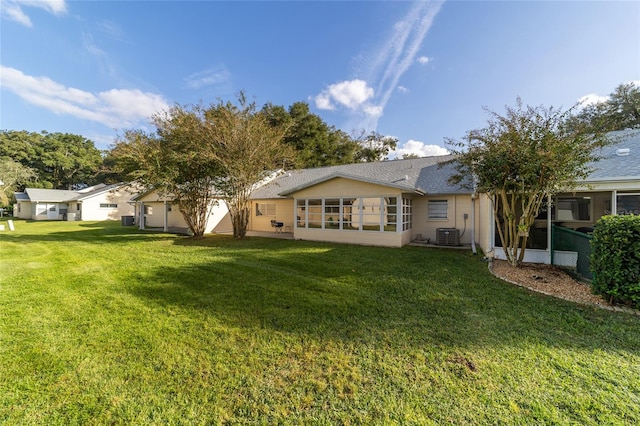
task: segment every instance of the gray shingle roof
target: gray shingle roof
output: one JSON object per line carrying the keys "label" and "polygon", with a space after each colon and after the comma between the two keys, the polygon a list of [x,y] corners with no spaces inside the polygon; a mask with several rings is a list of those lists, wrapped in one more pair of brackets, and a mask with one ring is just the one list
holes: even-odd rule
{"label": "gray shingle roof", "polygon": [[21,201],[42,202],[51,202],[64,203],[72,201],[80,201],[100,194],[124,185],[121,183],[109,185],[109,186],[102,184],[83,190],[78,191],[36,188],[26,188],[23,193],[15,192],[16,199]]}
{"label": "gray shingle roof", "polygon": [[[591,182],[618,180],[640,180],[640,129],[614,132],[608,135],[618,141],[614,144],[603,148],[600,153],[601,159],[593,164],[594,170],[586,181]],[[628,149],[627,155],[618,155],[623,153]]]}
{"label": "gray shingle roof", "polygon": [[286,172],[269,183],[255,190],[252,195],[252,199],[287,198],[297,191],[331,179],[341,177],[392,187],[408,192],[417,192],[431,194],[445,194],[470,193],[470,191],[461,187],[448,184],[448,179],[454,170],[452,164],[440,168],[437,164],[451,160],[452,156],[448,155],[401,160],[397,160],[367,163],[362,163],[297,170]]}

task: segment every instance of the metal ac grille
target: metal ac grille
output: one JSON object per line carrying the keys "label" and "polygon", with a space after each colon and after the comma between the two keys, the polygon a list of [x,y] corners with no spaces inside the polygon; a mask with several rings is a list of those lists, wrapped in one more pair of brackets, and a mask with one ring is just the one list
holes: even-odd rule
{"label": "metal ac grille", "polygon": [[436,244],[446,246],[456,246],[460,245],[460,233],[458,229],[454,228],[437,228],[436,239]]}

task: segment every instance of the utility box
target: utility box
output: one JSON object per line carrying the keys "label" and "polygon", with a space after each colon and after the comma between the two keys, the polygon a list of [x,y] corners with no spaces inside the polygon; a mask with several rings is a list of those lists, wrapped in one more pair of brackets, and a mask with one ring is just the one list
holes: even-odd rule
{"label": "utility box", "polygon": [[76,221],[76,213],[71,212],[67,212],[66,215],[66,220],[72,222],[72,221]]}
{"label": "utility box", "polygon": [[449,246],[460,246],[460,233],[458,229],[454,228],[436,228],[436,245]]}
{"label": "utility box", "polygon": [[124,226],[132,226],[135,224],[134,217],[135,216],[121,216],[121,225]]}

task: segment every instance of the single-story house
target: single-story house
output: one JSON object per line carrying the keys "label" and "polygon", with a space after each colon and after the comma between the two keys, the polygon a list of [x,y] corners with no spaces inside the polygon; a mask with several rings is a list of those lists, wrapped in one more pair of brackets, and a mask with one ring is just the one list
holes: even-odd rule
{"label": "single-story house", "polygon": [[[185,234],[189,232],[188,226],[179,208],[179,205],[173,201],[174,197],[166,195],[160,194],[157,190],[151,189],[136,195],[129,200],[134,210],[135,223],[141,230],[148,229],[161,230],[165,232],[183,233]],[[205,229],[205,233],[210,233],[215,232],[222,233],[233,232],[233,229],[227,207],[225,203],[221,201],[213,201],[210,207],[210,212]]]}
{"label": "single-story house", "polygon": [[470,190],[449,184],[448,178],[453,172],[453,165],[439,166],[452,156],[436,156],[423,158],[352,164],[290,171],[282,174],[253,192],[249,228],[253,231],[272,231],[271,220],[283,223],[284,232],[292,232],[295,239],[400,247],[416,239],[452,245],[470,244],[483,218],[478,216],[479,209],[475,202],[476,198]]}
{"label": "single-story house", "polygon": [[[464,245],[481,248],[484,253],[497,258],[505,258],[496,229],[491,201],[486,194],[478,194],[469,189],[449,183],[449,178],[454,172],[454,165],[446,163],[454,157],[446,155],[430,157],[354,164],[278,172],[259,184],[251,196],[249,231],[290,233],[294,239],[398,247],[414,242],[449,246]],[[640,214],[640,132],[624,132],[611,135],[621,139],[617,144],[604,148],[601,154],[602,160],[594,164],[594,171],[580,187],[571,192],[560,193],[547,203],[531,230],[525,262],[551,263],[551,224],[587,231],[604,214]],[[154,190],[133,197],[136,220],[141,229],[152,228],[167,231],[186,231],[187,227],[177,207],[166,197],[162,197]],[[226,205],[220,201],[213,208],[207,232],[233,232]],[[555,263],[575,266],[576,254],[558,252]],[[281,223],[281,228],[275,229],[272,222]]]}
{"label": "single-story house", "polygon": [[[497,258],[505,258],[496,230],[491,201],[486,194],[477,194],[470,190],[447,183],[454,170],[452,165],[438,165],[451,159],[451,155],[424,158],[353,164],[286,172],[253,192],[249,229],[255,231],[272,231],[271,220],[283,223],[284,232],[291,232],[298,239],[400,247],[416,240],[443,245],[477,245],[485,252]],[[554,197],[538,218],[531,232],[525,261],[550,263],[551,223],[573,229],[590,229],[604,214],[640,214],[640,132],[626,132],[612,133],[620,142],[603,149],[600,161],[594,164],[594,170],[583,185],[571,192],[561,193]],[[557,253],[556,264],[575,265],[576,258],[571,254]]]}
{"label": "single-story house", "polygon": [[[542,211],[536,219],[533,229],[530,230],[528,247],[525,253],[525,262],[551,263],[551,224],[583,232],[591,231],[599,219],[605,215],[640,214],[640,130],[628,130],[626,131],[613,132],[609,135],[616,140],[615,144],[603,148],[598,154],[602,158],[593,164],[593,171],[585,181],[572,191],[558,194],[544,206]],[[493,222],[484,225],[494,228],[490,233],[494,238],[484,241],[483,250],[490,251],[496,246],[495,254],[496,258],[504,258],[504,253],[500,247],[500,241]],[[555,264],[574,266],[576,261],[575,253],[558,253],[559,259],[554,259]]]}
{"label": "single-story house", "polygon": [[22,192],[15,192],[16,203],[14,207],[14,216],[22,219],[39,220],[66,220],[73,221],[78,220],[87,221],[120,220],[122,216],[133,215],[134,209],[128,202],[135,192],[129,185],[120,183],[111,185],[100,184],[79,190],[63,190],[32,188],[27,188]]}

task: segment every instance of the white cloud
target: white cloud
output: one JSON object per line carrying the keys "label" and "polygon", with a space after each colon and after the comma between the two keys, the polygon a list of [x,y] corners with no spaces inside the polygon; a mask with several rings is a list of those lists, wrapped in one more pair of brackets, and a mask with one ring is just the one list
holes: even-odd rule
{"label": "white cloud", "polygon": [[421,157],[445,155],[449,154],[448,150],[438,145],[428,144],[419,141],[413,140],[408,140],[405,144],[398,148],[389,155],[392,157],[401,158],[405,155],[409,154],[413,154],[417,155]]}
{"label": "white cloud", "polygon": [[608,96],[602,96],[595,94],[588,94],[578,99],[578,102],[582,108],[590,105],[594,105],[600,103],[606,102],[609,98]]}
{"label": "white cloud", "polygon": [[[352,110],[356,110],[365,106],[366,101],[373,97],[374,91],[364,80],[356,79],[354,80],[344,81],[330,85],[319,94],[316,98],[316,107],[323,109],[335,109],[335,103]],[[321,108],[322,104],[326,108]]]}
{"label": "white cloud", "polygon": [[[415,64],[418,52],[424,39],[443,3],[442,1],[437,0],[433,1],[420,1],[413,3],[410,10],[404,18],[393,26],[393,32],[384,45],[376,49],[376,54],[369,63],[364,63],[364,69],[361,79],[368,82],[372,87],[372,98],[367,100],[367,105],[376,107],[356,110],[363,117],[356,126],[367,131],[372,131],[376,130],[379,118],[383,115],[386,106],[392,94],[397,90],[402,91],[399,86],[400,79],[411,65]],[[316,99],[316,105],[320,108],[319,104],[327,104],[327,96],[326,89]]]}
{"label": "white cloud", "polygon": [[66,2],[63,0],[2,0],[1,15],[3,17],[21,24],[28,27],[32,27],[33,25],[29,17],[23,12],[23,7],[37,7],[59,16],[65,14],[67,10]]}
{"label": "white cloud", "polygon": [[227,84],[231,79],[231,74],[225,67],[221,66],[220,67],[212,68],[202,71],[194,73],[185,78],[186,86],[192,89],[201,89],[202,87],[215,85],[217,86]]}
{"label": "white cloud", "polygon": [[141,91],[137,89],[113,89],[97,93],[93,93],[62,85],[46,77],[36,77],[27,75],[16,69],[0,65],[0,86],[13,92],[27,102],[41,107],[58,114],[70,115],[79,118],[97,122],[112,128],[119,128],[135,126],[144,121],[158,111],[168,109],[169,105],[161,95]]}
{"label": "white cloud", "polygon": [[405,87],[400,85],[400,86],[397,87],[397,90],[402,93],[408,93],[409,91],[409,89]]}
{"label": "white cloud", "polygon": [[422,56],[417,59],[417,61],[418,63],[423,64],[423,65],[429,63],[431,59],[425,56]]}
{"label": "white cloud", "polygon": [[19,23],[23,25],[28,27],[32,27],[33,25],[30,19],[22,10],[19,5],[8,2],[0,8],[2,17]]}

